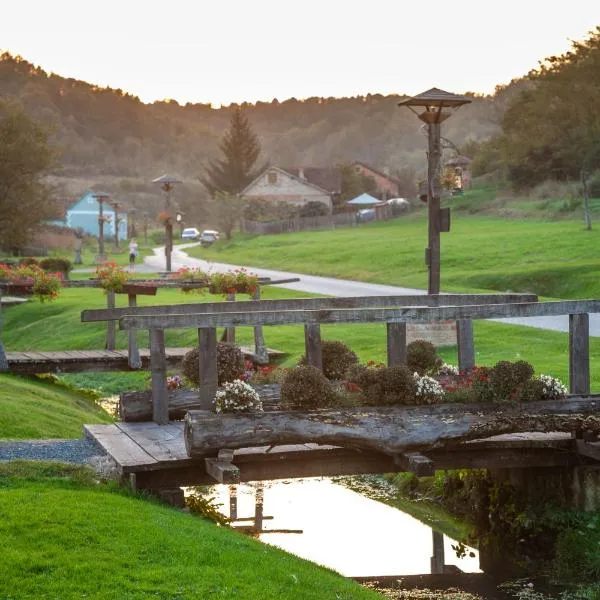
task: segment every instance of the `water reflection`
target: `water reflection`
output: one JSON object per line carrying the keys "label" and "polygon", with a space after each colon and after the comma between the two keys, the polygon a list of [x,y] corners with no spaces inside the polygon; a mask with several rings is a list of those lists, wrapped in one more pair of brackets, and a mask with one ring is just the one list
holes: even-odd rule
{"label": "water reflection", "polygon": [[373,500],[326,479],[305,479],[299,480],[265,482],[235,486],[214,486],[213,495],[224,513],[234,519],[234,525],[256,533],[260,540],[337,571],[344,576],[377,576],[456,572],[480,573],[477,551],[467,547],[467,556],[458,559],[451,545],[458,542],[433,531],[430,527],[397,509]]}

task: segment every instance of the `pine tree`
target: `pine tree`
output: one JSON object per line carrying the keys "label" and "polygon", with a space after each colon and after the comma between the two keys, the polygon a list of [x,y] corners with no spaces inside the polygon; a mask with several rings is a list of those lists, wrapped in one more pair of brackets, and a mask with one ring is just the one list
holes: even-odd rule
{"label": "pine tree", "polygon": [[230,126],[222,138],[219,147],[223,155],[222,159],[210,162],[200,180],[213,197],[216,192],[222,192],[226,194],[239,194],[250,182],[254,180],[263,167],[254,168],[261,151],[260,144],[256,135],[252,130],[241,108],[236,108],[232,116]]}

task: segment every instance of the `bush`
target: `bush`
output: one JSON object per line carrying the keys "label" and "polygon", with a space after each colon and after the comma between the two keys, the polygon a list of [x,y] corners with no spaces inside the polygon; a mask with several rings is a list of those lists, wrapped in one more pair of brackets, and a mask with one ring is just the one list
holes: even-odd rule
{"label": "bush", "polygon": [[66,276],[72,268],[72,264],[71,261],[65,258],[57,257],[48,257],[41,260],[39,264],[42,269],[48,272],[58,272],[62,273]]}
{"label": "bush", "polygon": [[600,171],[596,171],[588,181],[588,189],[590,197],[595,198],[600,198]]}
{"label": "bush", "polygon": [[300,207],[298,213],[299,217],[303,217],[305,218],[325,216],[329,214],[329,210],[327,206],[323,203],[318,201],[311,201]]}
{"label": "bush", "polygon": [[421,376],[430,373],[435,373],[444,362],[437,356],[435,346],[430,342],[423,340],[416,340],[407,345],[407,363],[408,367],[412,373],[416,372]]}
{"label": "bush", "polygon": [[523,385],[532,378],[534,371],[533,366],[525,361],[508,362],[510,361],[499,361],[492,369],[489,376],[489,382],[496,400],[505,400],[510,399],[517,390],[518,387]]}
{"label": "bush", "polygon": [[[35,258],[31,257],[26,257],[19,260],[18,265],[21,266],[35,266],[39,267],[40,266],[40,262]],[[6,264],[7,264],[7,261],[1,261]]]}
{"label": "bush", "polygon": [[[326,378],[330,380],[341,380],[345,378],[349,368],[358,363],[358,357],[347,345],[340,341],[322,341],[322,362],[323,372]],[[307,359],[304,355],[299,362],[300,365],[305,365],[309,363]]]}
{"label": "bush", "polygon": [[311,365],[301,365],[289,371],[284,377],[281,384],[281,399],[282,407],[289,410],[309,410],[330,407],[335,403],[335,394],[330,385],[329,381],[319,369]]}
{"label": "bush", "polygon": [[421,403],[416,396],[416,383],[412,371],[404,364],[391,367],[373,368],[366,368],[361,371],[355,370],[352,374],[353,380],[360,388],[364,402],[368,405],[376,405],[412,404]]}
{"label": "bush", "polygon": [[[218,385],[222,385],[226,382],[230,382],[241,378],[244,374],[245,370],[244,357],[239,347],[225,342],[218,342],[217,347],[217,357]],[[200,386],[199,377],[199,348],[197,347],[186,353],[182,361],[182,371],[186,378],[196,386]]]}
{"label": "bush", "polygon": [[156,230],[149,232],[148,237],[150,241],[153,245],[164,245],[166,240],[164,230]]}

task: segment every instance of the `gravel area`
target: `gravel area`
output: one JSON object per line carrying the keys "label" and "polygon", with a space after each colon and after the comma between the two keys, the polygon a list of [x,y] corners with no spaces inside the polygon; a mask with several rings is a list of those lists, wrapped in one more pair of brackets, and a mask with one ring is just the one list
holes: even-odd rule
{"label": "gravel area", "polygon": [[88,463],[90,458],[105,455],[103,449],[92,440],[85,439],[75,440],[59,440],[8,441],[0,441],[0,462],[14,459],[35,460],[48,460],[84,464]]}

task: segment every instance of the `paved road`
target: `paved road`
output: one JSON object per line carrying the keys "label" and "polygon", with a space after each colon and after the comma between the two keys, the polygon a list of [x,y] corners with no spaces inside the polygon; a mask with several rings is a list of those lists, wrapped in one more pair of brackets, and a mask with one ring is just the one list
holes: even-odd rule
{"label": "paved road", "polygon": [[[355,296],[400,295],[415,295],[426,294],[425,290],[416,289],[316,276],[280,271],[249,266],[244,267],[262,277],[269,277],[273,279],[280,279],[297,277],[302,278],[300,282],[280,285],[280,287],[305,292],[344,297]],[[194,243],[178,245],[174,248],[172,256],[172,269],[175,270],[184,266],[197,267],[204,270],[223,271],[231,270],[241,266],[237,265],[216,263],[190,257],[184,252],[186,248],[199,245]],[[539,317],[498,319],[495,321],[564,332],[568,332],[568,315],[555,317]],[[165,269],[164,248],[156,248],[154,256],[145,258],[145,264],[150,268],[159,271]],[[591,314],[590,319],[590,335],[600,337],[600,314]]]}

